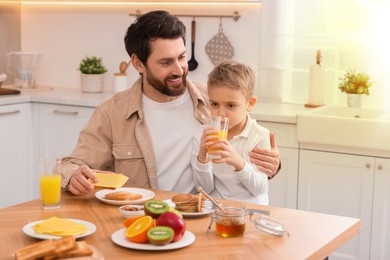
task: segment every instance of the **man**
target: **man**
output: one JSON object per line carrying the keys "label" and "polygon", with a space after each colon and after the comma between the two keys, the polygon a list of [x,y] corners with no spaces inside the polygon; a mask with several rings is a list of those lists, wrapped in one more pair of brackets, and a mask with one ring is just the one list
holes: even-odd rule
{"label": "man", "polygon": [[[139,72],[140,77],[129,90],[119,93],[97,107],[87,124],[81,132],[76,148],[70,156],[63,158],[62,171],[63,176],[62,185],[75,195],[89,194],[94,188],[89,179],[93,182],[98,181],[92,169],[106,170],[126,174],[129,178],[127,185],[152,188],[187,193],[195,193],[190,161],[191,157],[191,143],[194,132],[199,125],[208,123],[210,115],[206,87],[187,79],[188,68],[185,44],[185,26],[180,20],[164,11],[154,11],[139,17],[128,29],[125,39],[125,45],[133,66]],[[273,150],[263,150],[259,149],[251,151],[251,160],[264,172],[271,176],[275,175],[280,165],[279,154],[272,135]]]}

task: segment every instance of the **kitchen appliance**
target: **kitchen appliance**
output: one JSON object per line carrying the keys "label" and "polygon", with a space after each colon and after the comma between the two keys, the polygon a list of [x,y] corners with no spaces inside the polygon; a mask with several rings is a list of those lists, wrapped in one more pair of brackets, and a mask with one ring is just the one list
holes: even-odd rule
{"label": "kitchen appliance", "polygon": [[13,83],[14,88],[27,89],[32,89],[36,88],[36,74],[42,55],[41,53],[35,52],[12,52],[7,54],[7,71],[10,76],[11,80]]}

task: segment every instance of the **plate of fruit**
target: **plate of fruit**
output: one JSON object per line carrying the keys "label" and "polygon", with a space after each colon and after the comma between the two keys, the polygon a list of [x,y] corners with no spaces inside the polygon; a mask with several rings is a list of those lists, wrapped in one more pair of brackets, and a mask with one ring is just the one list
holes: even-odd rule
{"label": "plate of fruit", "polygon": [[167,203],[157,200],[149,200],[144,203],[145,216],[136,216],[123,220],[123,224],[125,227],[113,233],[111,238],[114,243],[118,245],[126,248],[142,250],[169,250],[181,248],[191,245],[195,240],[195,236],[193,233],[186,229],[186,224],[182,216],[178,212],[172,211]]}

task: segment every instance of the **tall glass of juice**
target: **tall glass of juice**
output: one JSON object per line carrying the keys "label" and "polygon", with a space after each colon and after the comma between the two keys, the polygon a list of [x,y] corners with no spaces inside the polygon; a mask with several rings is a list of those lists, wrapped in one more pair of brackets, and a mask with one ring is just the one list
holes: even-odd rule
{"label": "tall glass of juice", "polygon": [[[227,117],[223,117],[213,116],[211,119],[210,126],[214,127],[218,132],[216,136],[215,140],[226,139],[227,139],[228,130],[229,120]],[[212,161],[216,159],[220,159],[220,156],[215,154],[215,151],[218,151],[218,149],[212,148],[210,145],[208,148],[208,159]]]}
{"label": "tall glass of juice", "polygon": [[61,189],[61,160],[54,158],[40,158],[39,163],[39,174],[40,186],[41,204],[43,209],[54,209],[60,207]]}

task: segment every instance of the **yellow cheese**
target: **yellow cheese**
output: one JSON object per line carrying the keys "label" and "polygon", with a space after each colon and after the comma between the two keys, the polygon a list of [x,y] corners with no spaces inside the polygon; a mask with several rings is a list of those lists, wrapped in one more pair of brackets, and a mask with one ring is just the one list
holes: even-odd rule
{"label": "yellow cheese", "polygon": [[128,177],[122,174],[116,173],[104,173],[96,172],[95,174],[99,181],[96,183],[92,183],[97,187],[115,188],[119,188],[121,187],[125,184],[128,179]]}
{"label": "yellow cheese", "polygon": [[75,236],[80,235],[88,231],[90,229],[86,225],[79,223],[74,222],[70,220],[56,217],[52,217],[50,218],[45,220],[31,227],[35,230],[36,233],[43,234],[48,234],[60,236],[67,236],[71,235]]}

